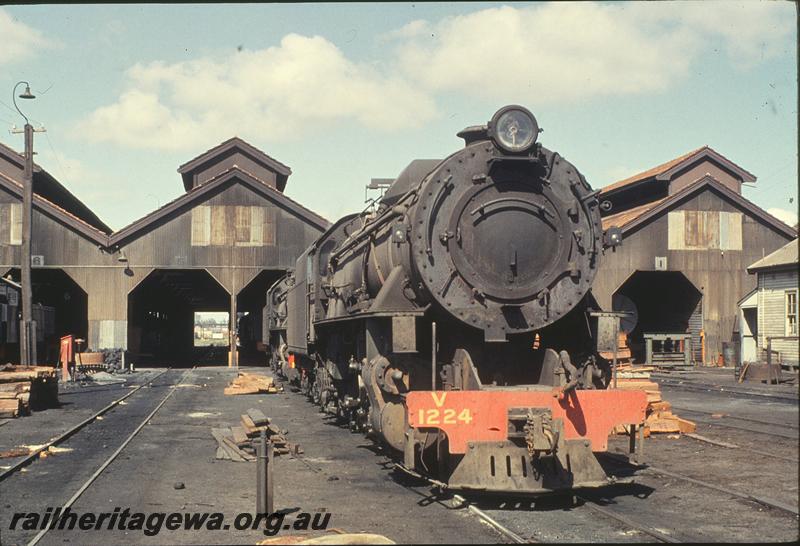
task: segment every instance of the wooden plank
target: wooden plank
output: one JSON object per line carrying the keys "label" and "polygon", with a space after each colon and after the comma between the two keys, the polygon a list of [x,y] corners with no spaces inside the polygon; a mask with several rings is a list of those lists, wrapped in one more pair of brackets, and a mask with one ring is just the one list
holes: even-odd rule
{"label": "wooden plank", "polygon": [[249,206],[251,217],[249,243],[253,245],[261,245],[263,240],[264,225],[265,219],[265,208],[257,206]]}
{"label": "wooden plank", "polygon": [[10,400],[8,399],[0,399],[0,417],[15,417],[19,415],[20,409],[20,401],[15,398]]}
{"label": "wooden plank", "polygon": [[216,205],[214,206],[210,206],[210,237],[211,245],[218,246],[222,246],[226,245],[228,239],[231,239],[227,228],[226,215],[226,206],[220,205]]}
{"label": "wooden plank", "polygon": [[251,455],[240,449],[232,439],[226,436],[223,439],[224,443],[234,450],[242,459],[249,461],[255,460],[255,457]]}
{"label": "wooden plank", "polygon": [[248,415],[256,426],[265,426],[270,424],[271,420],[259,409],[252,408],[247,410]]}
{"label": "wooden plank", "polygon": [[246,414],[241,414],[241,421],[243,426],[248,433],[248,435],[255,434],[258,432],[258,428],[250,417],[250,416]]}
{"label": "wooden plank", "polygon": [[4,372],[0,373],[0,383],[14,383],[27,380],[28,381],[32,380],[38,376],[38,372],[32,371],[16,371],[14,372]]}
{"label": "wooden plank", "polygon": [[223,448],[231,460],[240,462],[246,460],[238,452],[238,448],[233,448],[225,441],[227,435],[231,434],[230,428],[211,428],[212,435],[217,441],[219,447]]}
{"label": "wooden plank", "polygon": [[256,386],[246,386],[248,387],[232,385],[234,386],[225,387],[224,392],[225,395],[236,395],[251,394],[255,394],[259,393],[261,389]]}
{"label": "wooden plank", "polygon": [[676,419],[657,419],[652,421],[647,421],[647,426],[651,432],[658,433],[673,433],[680,432],[680,428]]}
{"label": "wooden plank", "polygon": [[244,428],[240,426],[231,427],[232,437],[233,440],[236,444],[238,446],[249,444],[250,441]]}
{"label": "wooden plank", "polygon": [[648,404],[652,403],[656,403],[662,401],[662,400],[660,392],[653,392],[647,391],[647,400]]}
{"label": "wooden plank", "polygon": [[234,243],[249,243],[251,236],[251,216],[250,207],[246,206],[234,206]]}
{"label": "wooden plank", "polygon": [[681,433],[695,433],[696,429],[696,423],[683,419],[679,417],[676,417],[677,422]]}
{"label": "wooden plank", "polygon": [[670,411],[672,407],[670,402],[664,401],[659,402],[655,402],[649,405],[648,409],[654,411]]}
{"label": "wooden plank", "polygon": [[617,389],[634,390],[642,390],[659,391],[660,387],[659,384],[651,381],[644,381],[636,379],[633,380],[629,379],[623,379],[625,380],[618,379],[617,385]]}
{"label": "wooden plank", "polygon": [[4,383],[0,383],[0,392],[9,392],[13,393],[24,392],[29,391],[31,386],[31,381],[18,381],[16,382]]}
{"label": "wooden plank", "polygon": [[192,209],[191,218],[191,246],[209,246],[211,237],[211,210],[209,206],[205,205],[201,205]]}

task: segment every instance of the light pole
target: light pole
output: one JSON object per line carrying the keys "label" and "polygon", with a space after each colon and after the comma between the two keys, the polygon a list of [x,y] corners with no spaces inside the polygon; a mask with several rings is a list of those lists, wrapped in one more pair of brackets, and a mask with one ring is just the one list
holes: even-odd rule
{"label": "light pole", "polygon": [[18,86],[25,83],[25,91],[18,96],[23,99],[35,99],[28,82],[20,81],[13,87],[12,98],[15,107],[21,116],[25,119],[24,134],[24,141],[25,149],[24,153],[23,196],[22,210],[23,214],[22,224],[21,277],[21,295],[22,317],[20,325],[20,350],[21,364],[27,366],[35,364],[37,360],[36,349],[36,326],[32,316],[31,259],[31,239],[33,184],[33,129],[27,117],[18,107],[16,101],[16,91]]}

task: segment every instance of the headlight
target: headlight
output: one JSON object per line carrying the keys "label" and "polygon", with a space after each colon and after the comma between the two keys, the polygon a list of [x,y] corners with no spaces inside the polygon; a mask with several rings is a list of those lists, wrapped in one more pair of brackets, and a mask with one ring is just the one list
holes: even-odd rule
{"label": "headlight", "polygon": [[507,152],[516,153],[528,151],[535,144],[539,130],[538,125],[533,115],[525,108],[518,106],[506,106],[498,111],[493,117],[489,124],[489,133],[497,145]]}

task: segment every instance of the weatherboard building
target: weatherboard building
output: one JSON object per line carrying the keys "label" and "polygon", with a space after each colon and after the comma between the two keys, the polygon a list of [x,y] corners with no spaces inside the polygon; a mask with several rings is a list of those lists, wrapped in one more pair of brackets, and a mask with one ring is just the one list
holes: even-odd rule
{"label": "weatherboard building", "polygon": [[[69,334],[83,339],[87,348],[126,348],[137,363],[197,363],[194,313],[220,311],[239,318],[238,331],[243,360],[256,360],[266,290],[329,225],[328,221],[283,194],[291,169],[239,138],[231,138],[179,167],[184,194],[115,233],[75,196],[41,167],[35,167],[32,254],[35,258],[32,273],[34,303],[54,308],[53,335],[38,352],[54,362],[59,336]],[[612,205],[603,218],[604,229],[615,225],[623,230],[624,244],[604,257],[592,292],[605,310],[626,299],[637,308],[638,324],[629,337],[634,347],[647,332],[690,332],[694,362],[717,363],[724,343],[738,338],[737,302],[755,287],[755,278],[745,268],[795,238],[795,231],[741,196],[741,184],[755,181],[755,176],[706,146],[652,169],[605,187],[600,197]],[[0,144],[0,276],[18,280],[21,246],[22,155]],[[14,346],[0,339],[0,358],[13,359]],[[14,309],[6,304],[4,317],[13,320]],[[228,352],[230,334],[222,344]]]}

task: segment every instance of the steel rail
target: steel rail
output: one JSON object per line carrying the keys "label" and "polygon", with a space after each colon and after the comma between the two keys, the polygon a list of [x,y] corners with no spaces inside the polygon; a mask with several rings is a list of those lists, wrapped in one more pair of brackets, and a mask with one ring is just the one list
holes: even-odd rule
{"label": "steel rail", "polygon": [[[456,508],[466,506],[468,511],[475,515],[482,521],[494,528],[498,532],[516,543],[530,543],[535,541],[528,539],[522,537],[505,526],[498,522],[484,511],[473,505],[465,498],[458,494],[453,494],[452,499]],[[447,490],[447,484],[424,475],[406,467],[398,463],[394,463],[393,468],[406,474],[412,477],[426,482],[430,485],[438,488],[442,491]],[[407,486],[403,485],[404,488],[411,489]]]}
{"label": "steel rail", "polygon": [[[152,410],[138,426],[123,442],[73,495],[60,509],[58,512],[63,514],[91,485],[102,473],[118,456],[124,449],[147,424],[176,391],[178,387],[189,373],[196,369],[194,367],[185,372],[177,382],[173,384],[170,390],[157,406]],[[28,544],[28,546],[35,546],[41,539],[54,525],[51,525],[40,531]]]}
{"label": "steel rail", "polygon": [[677,410],[694,413],[709,415],[714,416],[712,415],[722,414],[721,420],[727,419],[728,418],[772,426],[785,427],[800,430],[800,426],[789,423],[777,423],[769,421],[765,421],[746,417],[737,416],[720,412],[710,412],[680,407],[672,405],[672,408]]}
{"label": "steel rail", "polygon": [[168,368],[151,379],[131,390],[119,399],[113,401],[99,411],[65,432],[34,450],[24,458],[5,470],[0,475],[0,483],[16,471],[37,459],[40,453],[62,442],[107,412],[144,387],[150,385],[169,370]]}
{"label": "steel rail", "polygon": [[800,514],[798,508],[775,500],[742,492],[701,480],[689,477],[660,468],[649,465],[642,472],[651,474],[654,473],[686,481],[690,483],[725,493],[736,497],[755,502],[762,505],[779,509],[796,516]]}
{"label": "steel rail", "polygon": [[704,437],[704,436],[693,433],[684,433],[681,435],[700,442],[725,448],[735,449],[781,460],[797,464],[800,460],[796,458],[787,457],[768,452],[741,446]]}
{"label": "steel rail", "polygon": [[[771,432],[729,423],[720,422],[719,420],[715,420],[692,418],[695,422],[707,425],[745,431],[751,433],[753,433],[784,438],[796,441],[799,439],[797,434],[794,435],[775,431]],[[768,426],[775,426],[779,427],[783,425],[772,424],[774,425],[765,425]]]}
{"label": "steel rail", "polygon": [[734,394],[745,396],[751,396],[798,403],[798,397],[790,395],[782,395],[778,393],[766,393],[714,385],[692,384],[682,383],[677,380],[660,377],[654,377],[658,383],[666,386],[693,392],[706,392],[711,391]]}
{"label": "steel rail", "polygon": [[584,501],[584,505],[591,510],[618,521],[633,529],[643,532],[653,537],[662,542],[669,543],[680,543],[683,541],[660,532],[651,526],[638,523],[603,506],[598,505],[596,502],[581,496],[575,496]]}
{"label": "steel rail", "polygon": [[467,510],[475,515],[481,520],[489,525],[502,534],[516,543],[530,543],[535,541],[530,539],[526,539],[522,537],[497,521],[484,511],[470,503],[463,497],[457,494],[455,494],[452,499],[461,505],[467,504]]}

